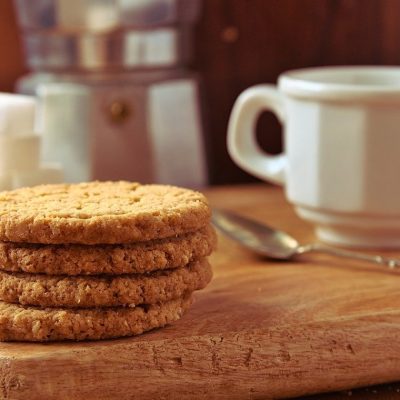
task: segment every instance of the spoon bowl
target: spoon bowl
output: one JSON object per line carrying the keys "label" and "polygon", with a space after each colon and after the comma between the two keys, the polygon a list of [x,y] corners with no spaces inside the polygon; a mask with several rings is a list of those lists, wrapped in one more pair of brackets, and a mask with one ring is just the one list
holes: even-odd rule
{"label": "spoon bowl", "polygon": [[289,259],[295,255],[299,247],[299,243],[295,239],[285,232],[275,229],[250,219],[228,211],[217,210],[213,209],[212,220],[213,224],[227,236],[236,241],[253,250],[257,253],[271,258],[284,260]]}

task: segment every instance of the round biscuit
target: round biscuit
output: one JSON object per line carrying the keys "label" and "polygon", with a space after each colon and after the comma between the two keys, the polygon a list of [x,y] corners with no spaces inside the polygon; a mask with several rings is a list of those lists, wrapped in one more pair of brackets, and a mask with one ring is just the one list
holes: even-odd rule
{"label": "round biscuit", "polygon": [[0,341],[21,341],[44,342],[50,341],[73,340],[77,341],[107,339],[137,335],[155,328],[159,328],[178,320],[189,307],[191,303],[191,295],[186,295],[185,297],[154,305],[132,307],[120,307],[104,309],[99,308],[89,309],[38,308],[0,302]]}
{"label": "round biscuit", "polygon": [[68,243],[91,244],[115,244],[139,242],[169,237],[195,231],[205,226],[209,223],[211,213],[207,200],[201,193],[187,189],[164,185],[144,185],[122,181],[117,182],[94,182],[75,184],[66,184],[44,185],[7,191],[0,193],[0,241],[52,244]]}
{"label": "round biscuit", "polygon": [[113,276],[53,276],[36,274],[0,272],[0,301],[25,305],[45,307],[80,308],[129,306],[131,307],[139,304],[154,304],[164,302],[181,297],[187,292],[203,289],[212,279],[212,269],[207,260],[203,259],[192,263],[185,267],[171,270],[160,271],[150,274],[144,274]]}
{"label": "round biscuit", "polygon": [[0,242],[0,270],[11,272],[19,272],[36,273],[52,275],[90,275],[107,274],[111,275],[145,273],[160,270],[182,267],[193,261],[210,255],[216,246],[216,233],[212,227],[209,225],[197,231],[188,233],[174,237],[130,244],[112,245],[81,245],[77,244],[65,245],[52,245],[5,242]]}

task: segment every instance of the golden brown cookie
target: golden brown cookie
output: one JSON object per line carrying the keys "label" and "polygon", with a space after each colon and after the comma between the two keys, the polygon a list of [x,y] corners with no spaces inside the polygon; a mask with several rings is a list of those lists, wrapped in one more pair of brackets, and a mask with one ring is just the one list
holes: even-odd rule
{"label": "golden brown cookie", "polygon": [[0,300],[11,303],[34,306],[76,308],[129,306],[131,307],[139,304],[153,304],[167,301],[181,297],[187,292],[191,292],[202,289],[211,281],[212,275],[211,265],[204,259],[192,263],[185,267],[146,274],[111,276],[96,276],[84,277],[52,276],[36,274],[0,272]]}
{"label": "golden brown cookie", "polygon": [[0,302],[0,341],[36,341],[40,342],[49,341],[74,340],[93,340],[113,338],[137,335],[155,328],[162,327],[174,321],[178,320],[189,307],[191,303],[191,298],[189,295],[182,298],[159,304],[133,307],[100,308],[88,309],[38,308]]}
{"label": "golden brown cookie", "polygon": [[181,267],[186,265],[190,262],[208,256],[213,251],[216,245],[216,233],[210,225],[197,231],[180,235],[176,237],[124,245],[50,245],[0,242],[0,271],[38,273],[60,275],[124,274],[141,273]]}
{"label": "golden brown cookie", "polygon": [[198,230],[208,225],[210,217],[210,210],[207,200],[201,193],[186,189],[163,185],[145,185],[122,181],[118,182],[95,182],[75,184],[44,185],[0,193],[0,241],[52,244],[68,243],[91,244],[117,244],[160,239]]}

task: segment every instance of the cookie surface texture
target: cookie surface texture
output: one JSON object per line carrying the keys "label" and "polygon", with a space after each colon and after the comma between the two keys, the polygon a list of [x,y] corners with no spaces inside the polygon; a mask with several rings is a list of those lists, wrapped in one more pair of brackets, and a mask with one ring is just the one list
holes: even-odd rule
{"label": "cookie surface texture", "polygon": [[22,272],[61,275],[131,274],[142,273],[185,266],[192,261],[208,256],[216,248],[216,235],[214,230],[210,225],[195,232],[183,234],[176,237],[122,245],[50,245],[4,242],[0,242],[0,270],[12,272]]}
{"label": "cookie surface texture", "polygon": [[69,243],[92,244],[118,244],[159,239],[196,231],[209,223],[210,209],[206,198],[199,192],[167,185],[145,185],[122,181],[118,182],[96,182],[73,184],[44,185],[0,193],[0,241],[52,244]]}
{"label": "cookie surface texture", "polygon": [[97,340],[137,335],[155,328],[162,327],[179,319],[191,304],[191,296],[186,297],[155,305],[133,307],[119,307],[107,309],[85,309],[81,310],[56,308],[47,308],[43,309],[0,302],[0,341],[37,341],[41,342],[48,341],[73,340]]}
{"label": "cookie surface texture", "polygon": [[92,277],[78,277],[54,276],[23,273],[12,273],[0,272],[0,300],[7,302],[33,306],[74,308],[132,306],[143,304],[156,304],[182,297],[186,293],[202,289],[211,281],[212,275],[211,265],[204,259],[192,263],[185,267],[148,274]]}

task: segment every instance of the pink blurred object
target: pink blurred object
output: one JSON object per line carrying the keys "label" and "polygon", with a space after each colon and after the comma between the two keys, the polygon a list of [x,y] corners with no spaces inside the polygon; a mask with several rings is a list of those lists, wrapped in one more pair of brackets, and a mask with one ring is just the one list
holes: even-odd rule
{"label": "pink blurred object", "polygon": [[207,169],[203,139],[202,116],[199,99],[199,80],[197,74],[185,68],[192,55],[192,31],[200,14],[201,0],[45,0],[34,2],[27,0],[15,0],[25,45],[28,65],[36,71],[19,80],[18,92],[38,95],[41,108],[39,126],[43,135],[44,159],[48,162],[61,161],[65,168],[67,182],[94,179],[125,179],[200,187],[207,184]]}

